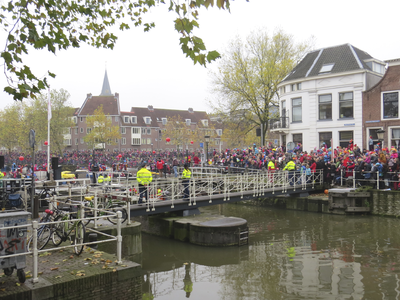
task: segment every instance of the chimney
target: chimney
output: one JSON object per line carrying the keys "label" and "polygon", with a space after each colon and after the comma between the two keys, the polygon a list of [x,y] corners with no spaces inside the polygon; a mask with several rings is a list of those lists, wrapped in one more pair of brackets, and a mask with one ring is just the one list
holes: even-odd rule
{"label": "chimney", "polygon": [[148,110],[152,112],[153,110],[154,112],[154,109],[152,105],[149,105],[148,108]]}
{"label": "chimney", "polygon": [[92,94],[90,92],[88,95],[87,93],[87,98],[92,98]]}
{"label": "chimney", "polygon": [[190,113],[194,113],[193,108],[189,108],[188,111]]}

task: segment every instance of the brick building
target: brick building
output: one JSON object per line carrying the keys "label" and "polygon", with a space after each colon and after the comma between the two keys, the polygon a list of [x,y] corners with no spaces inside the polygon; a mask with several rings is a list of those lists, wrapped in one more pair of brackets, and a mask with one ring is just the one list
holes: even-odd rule
{"label": "brick building", "polygon": [[377,130],[385,130],[383,143],[384,147],[394,147],[399,150],[400,142],[399,94],[400,90],[400,59],[394,59],[392,60],[384,61],[388,64],[388,68],[385,74],[379,82],[371,88],[363,93],[363,109],[362,113],[363,117],[363,137],[364,135],[363,147],[368,148],[369,137],[372,136],[375,145],[378,141]]}
{"label": "brick building", "polygon": [[[66,150],[88,150],[88,146],[84,141],[84,136],[92,130],[86,126],[86,117],[92,115],[97,108],[102,104],[104,112],[112,121],[112,126],[120,126],[121,138],[116,140],[117,145],[105,144],[105,151],[110,151],[143,150],[148,151],[177,149],[179,145],[175,145],[173,141],[167,142],[162,136],[162,132],[171,118],[179,116],[185,123],[188,130],[197,130],[201,127],[202,132],[206,135],[211,136],[210,144],[215,148],[222,145],[221,137],[222,133],[222,128],[218,122],[211,122],[209,117],[205,111],[194,111],[191,107],[187,110],[159,109],[150,105],[147,107],[132,107],[129,112],[120,111],[120,97],[118,93],[112,94],[107,74],[106,70],[104,78],[102,90],[100,96],[95,96],[88,94],[82,106],[76,109],[73,118],[75,124],[64,137],[65,141]],[[184,147],[192,152],[200,149],[200,143],[205,140],[199,140],[192,143],[188,141]]]}

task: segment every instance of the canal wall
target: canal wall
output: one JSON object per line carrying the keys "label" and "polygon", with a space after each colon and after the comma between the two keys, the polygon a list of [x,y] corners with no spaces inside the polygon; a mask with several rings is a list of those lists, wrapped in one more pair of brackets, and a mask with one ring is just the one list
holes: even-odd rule
{"label": "canal wall", "polygon": [[[243,201],[243,203],[266,206],[270,206],[284,209],[304,211],[330,214],[334,212],[329,209],[329,199],[328,195],[323,195],[319,194],[318,196],[297,197],[293,197],[285,195],[281,195],[273,198],[260,198],[253,200]],[[366,192],[365,190],[359,191],[369,196],[364,197],[366,205],[370,207],[370,214],[375,215],[398,217],[400,216],[400,191],[388,190],[375,190],[371,189]]]}

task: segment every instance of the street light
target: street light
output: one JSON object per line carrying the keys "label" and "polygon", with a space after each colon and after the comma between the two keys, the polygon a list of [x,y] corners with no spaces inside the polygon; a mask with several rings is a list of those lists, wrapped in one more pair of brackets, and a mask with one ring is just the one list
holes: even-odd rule
{"label": "street light", "polygon": [[206,146],[206,150],[205,157],[206,165],[208,162],[208,144],[210,141],[210,136],[207,135],[203,138],[205,138]]}
{"label": "street light", "polygon": [[384,135],[386,131],[382,129],[380,129],[376,131],[377,136],[379,141],[382,141],[382,146],[381,150],[382,149],[385,147],[383,146],[384,142]]}

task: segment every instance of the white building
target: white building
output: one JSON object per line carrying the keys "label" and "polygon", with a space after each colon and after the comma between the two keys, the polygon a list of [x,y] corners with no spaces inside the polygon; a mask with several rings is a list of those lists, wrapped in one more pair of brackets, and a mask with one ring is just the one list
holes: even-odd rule
{"label": "white building", "polygon": [[350,140],[361,146],[363,141],[362,126],[362,92],[374,86],[381,78],[385,71],[385,63],[375,59],[365,52],[349,44],[336,46],[317,50],[308,53],[285,79],[278,85],[280,97],[280,120],[271,120],[270,127],[272,131],[280,133],[281,144],[286,145],[290,142],[303,144],[303,150],[309,151],[320,146],[324,141],[330,148],[333,139],[333,147],[341,146],[346,147]]}

